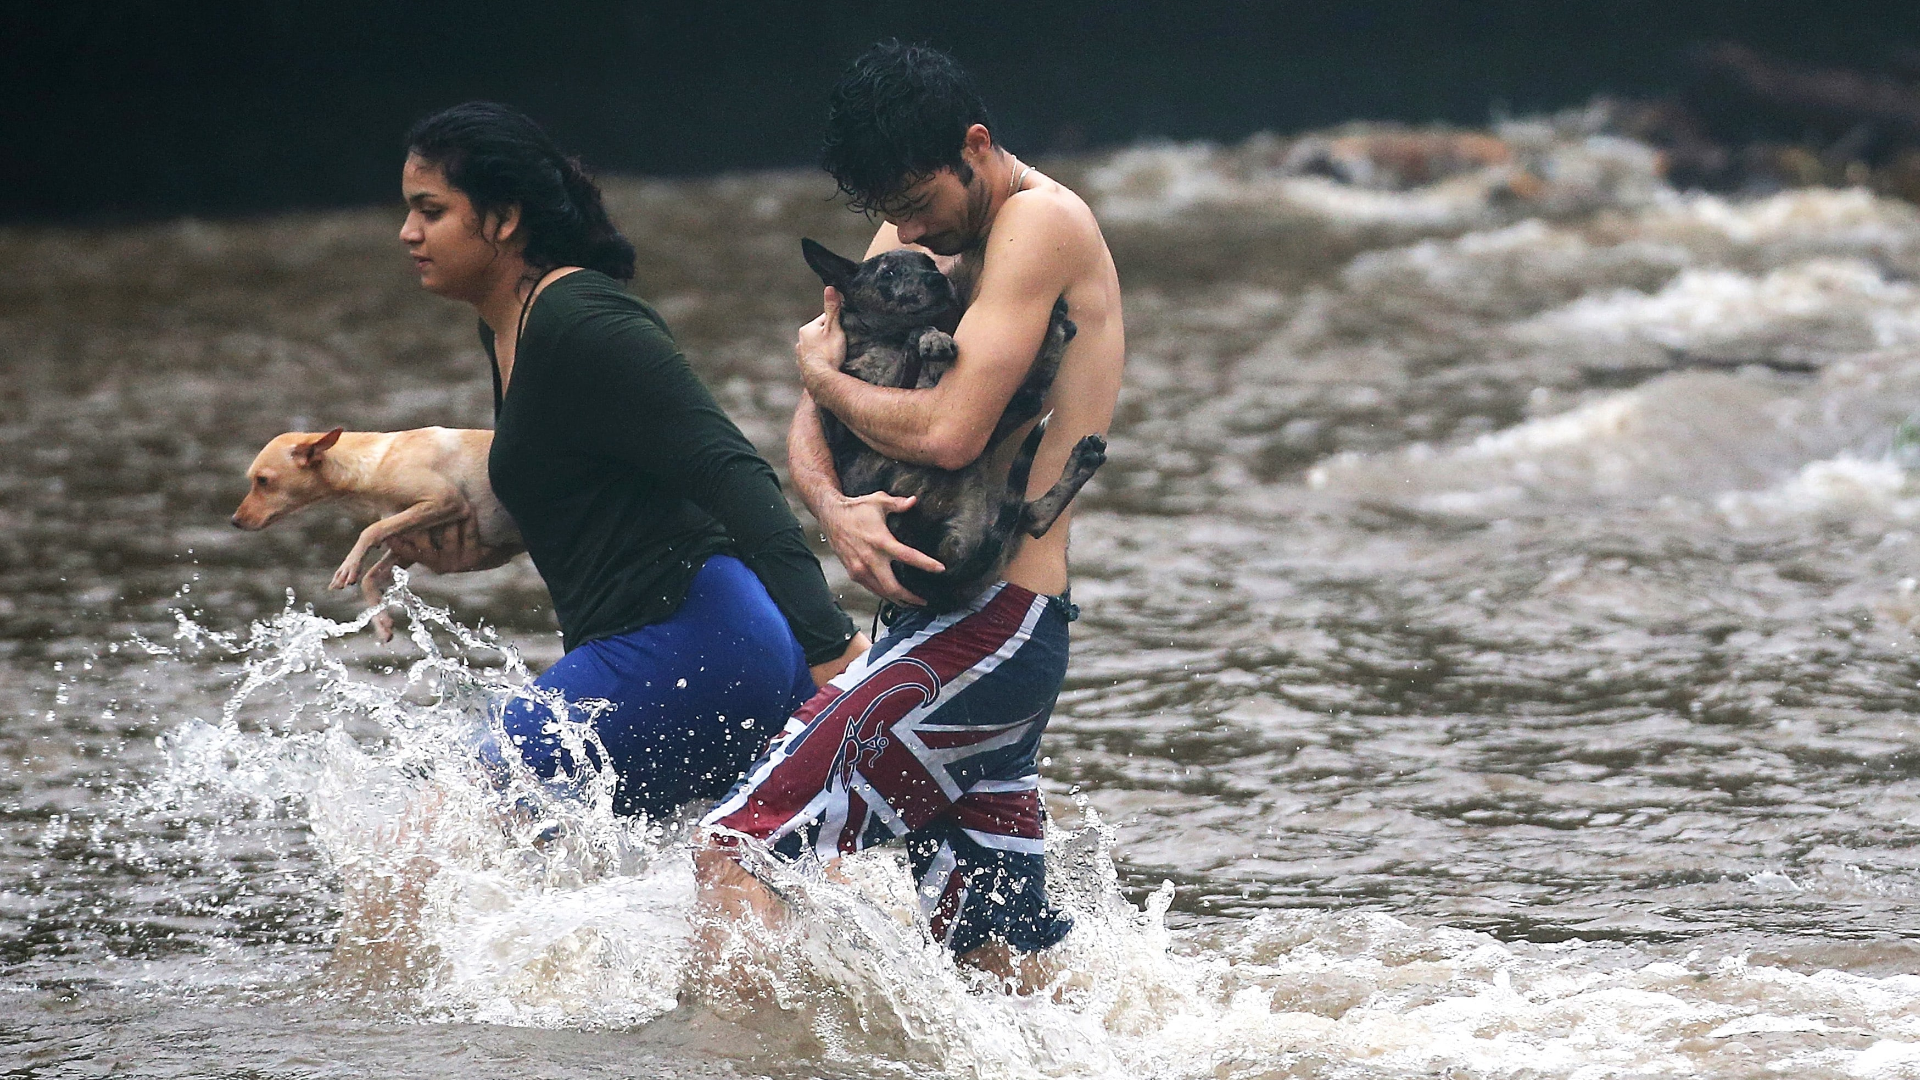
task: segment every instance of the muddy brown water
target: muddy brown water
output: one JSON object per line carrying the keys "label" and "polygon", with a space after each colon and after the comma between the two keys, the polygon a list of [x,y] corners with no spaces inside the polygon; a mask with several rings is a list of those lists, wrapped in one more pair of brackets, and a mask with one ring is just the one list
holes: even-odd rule
{"label": "muddy brown water", "polygon": [[[1920,213],[1861,192],[1810,190],[1736,201],[1678,194],[1635,172],[1634,150],[1557,133],[1559,200],[1522,205],[1462,182],[1395,194],[1273,174],[1260,148],[1144,147],[1055,166],[1100,212],[1126,288],[1130,362],[1107,465],[1082,497],[1074,534],[1075,654],[1041,770],[1062,834],[1105,822],[1111,855],[1062,852],[1091,927],[1061,1001],[1009,1002],[958,981],[904,931],[818,945],[828,984],[755,1009],[714,997],[673,948],[688,886],[670,835],[639,862],[539,879],[436,854],[467,891],[440,897],[411,982],[372,987],[339,960],[347,883],[371,850],[335,818],[389,813],[371,792],[401,773],[353,772],[440,715],[407,679],[418,643],[378,648],[362,633],[294,647],[293,616],[351,621],[356,603],[323,587],[354,529],[322,511],[249,535],[227,525],[257,447],[283,429],[486,426],[491,390],[469,310],[420,293],[398,248],[393,208],[245,221],[0,231],[0,837],[0,1061],[11,1076],[677,1075],[1628,1076],[1920,1076],[1920,814],[1919,489],[1896,429],[1920,402]],[[611,208],[641,250],[637,290],[655,302],[722,403],[775,462],[796,389],[788,342],[819,302],[797,238],[858,251],[869,230],[809,174],[762,174],[683,182],[612,181]],[[560,649],[544,590],[524,560],[489,573],[415,583],[464,626],[489,626],[536,670]],[[290,676],[232,713],[231,741],[197,752],[246,673],[295,655],[338,662],[324,693]],[[257,619],[279,627],[254,651],[188,648],[196,632],[242,633]],[[473,899],[482,870],[513,884],[515,901]],[[469,648],[458,665],[500,679],[500,654]],[[819,909],[862,926],[858,896]]]}

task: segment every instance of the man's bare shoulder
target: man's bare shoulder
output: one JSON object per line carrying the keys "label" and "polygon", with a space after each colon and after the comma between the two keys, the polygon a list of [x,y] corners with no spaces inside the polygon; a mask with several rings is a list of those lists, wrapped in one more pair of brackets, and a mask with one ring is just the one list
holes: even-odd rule
{"label": "man's bare shoulder", "polygon": [[1003,208],[994,232],[999,234],[1004,226],[1012,235],[1067,243],[1077,248],[1090,244],[1104,250],[1104,241],[1093,212],[1076,192],[1044,175],[1035,174],[1036,183],[1009,198]]}
{"label": "man's bare shoulder", "polygon": [[1039,183],[1008,198],[996,220],[985,251],[987,278],[1018,278],[1017,287],[1028,288],[1053,283],[1050,287],[1066,288],[1080,281],[1103,276],[1111,261],[1101,231],[1089,207],[1075,192],[1043,176]]}

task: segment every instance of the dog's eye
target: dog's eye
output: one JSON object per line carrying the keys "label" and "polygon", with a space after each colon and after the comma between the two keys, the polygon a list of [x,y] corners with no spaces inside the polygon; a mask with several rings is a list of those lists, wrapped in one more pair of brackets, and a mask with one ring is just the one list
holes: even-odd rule
{"label": "dog's eye", "polygon": [[268,482],[267,478],[263,476],[258,476],[254,478],[254,486],[259,487],[265,487]]}

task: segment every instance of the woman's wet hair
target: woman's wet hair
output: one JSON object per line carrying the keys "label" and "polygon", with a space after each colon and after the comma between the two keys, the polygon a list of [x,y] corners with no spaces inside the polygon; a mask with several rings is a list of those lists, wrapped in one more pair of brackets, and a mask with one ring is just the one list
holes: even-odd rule
{"label": "woman's wet hair", "polygon": [[520,228],[526,239],[523,256],[530,269],[540,273],[559,266],[580,266],[625,281],[635,274],[635,250],[607,216],[599,189],[577,158],[563,154],[544,130],[525,114],[501,104],[476,100],[441,111],[416,123],[405,138],[408,153],[442,169],[449,184],[467,195],[479,217],[520,207]]}
{"label": "woman's wet hair", "polygon": [[884,210],[908,185],[942,168],[953,168],[963,182],[971,182],[972,172],[962,156],[967,131],[974,123],[991,127],[989,116],[969,74],[952,57],[932,47],[902,44],[891,39],[875,45],[857,58],[831,91],[821,162],[857,212]]}

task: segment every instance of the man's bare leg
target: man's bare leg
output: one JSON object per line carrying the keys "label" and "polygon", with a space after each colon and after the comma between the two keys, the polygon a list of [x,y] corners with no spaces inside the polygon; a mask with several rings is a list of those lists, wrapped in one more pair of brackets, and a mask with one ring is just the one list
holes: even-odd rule
{"label": "man's bare leg", "polygon": [[[715,973],[722,971],[726,926],[749,919],[758,928],[779,930],[788,916],[788,905],[768,885],[741,865],[725,847],[708,843],[697,848],[694,854],[699,905],[704,911],[696,938],[696,952]],[[1020,997],[1043,992],[1055,983],[1060,971],[1047,954],[1018,951],[1001,941],[992,941],[956,958],[956,963],[991,975],[999,989]],[[744,997],[765,990],[749,972],[736,966],[725,970],[730,989]],[[824,868],[828,879],[849,885],[850,880],[838,872],[837,861]]]}
{"label": "man's bare leg", "polygon": [[[722,845],[707,842],[696,849],[694,858],[699,890],[699,903],[711,914],[733,920],[748,918],[769,929],[783,927],[789,906],[772,888],[746,868]],[[840,869],[837,859],[822,867],[826,879],[841,884],[852,884]]]}
{"label": "man's bare leg", "polygon": [[407,798],[384,849],[371,852],[369,858],[349,864],[342,876],[343,917],[336,943],[325,967],[335,981],[355,989],[396,989],[420,985],[432,972],[433,964],[421,923],[429,883],[441,865],[430,851],[431,837],[445,797],[438,788],[428,787]]}
{"label": "man's bare leg", "polygon": [[729,919],[751,918],[769,928],[778,928],[784,921],[787,906],[766,884],[746,869],[723,847],[709,843],[698,846],[694,854],[695,867],[699,888],[699,903],[711,913]]}
{"label": "man's bare leg", "polygon": [[[957,957],[956,964],[975,969],[993,977],[1001,990],[1016,996],[1030,996],[1047,990],[1056,980],[1059,970],[1046,953],[1021,952],[996,939]],[[1057,987],[1054,995],[1057,1000],[1059,995]]]}
{"label": "man's bare leg", "polygon": [[697,844],[694,854],[697,888],[694,945],[694,957],[699,968],[718,981],[717,990],[746,1004],[770,1000],[773,994],[764,970],[736,955],[729,956],[728,942],[735,926],[745,926],[753,937],[761,937],[784,928],[788,915],[787,905],[769,886],[744,867],[726,847],[709,841]]}

